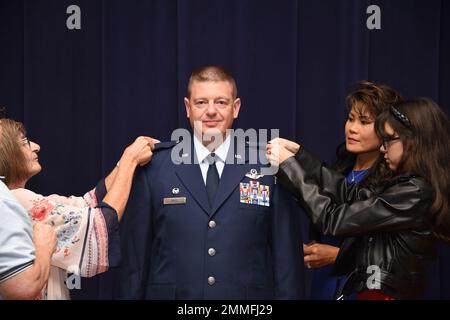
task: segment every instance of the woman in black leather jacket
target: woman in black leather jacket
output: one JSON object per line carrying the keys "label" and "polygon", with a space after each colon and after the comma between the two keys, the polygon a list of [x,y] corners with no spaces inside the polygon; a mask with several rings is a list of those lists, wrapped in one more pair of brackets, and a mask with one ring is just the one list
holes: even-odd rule
{"label": "woman in black leather jacket", "polygon": [[[338,147],[337,154],[337,160],[331,168],[345,175],[348,183],[358,182],[362,185],[369,185],[391,174],[384,161],[383,156],[379,149],[381,142],[376,133],[375,126],[376,117],[391,105],[400,103],[404,100],[399,93],[388,86],[367,81],[359,81],[352,89],[346,98],[346,102],[348,113],[344,128],[345,134],[345,142]],[[305,267],[313,270],[311,289],[311,299],[326,300],[335,299],[336,291],[344,282],[344,278],[331,275],[332,268],[338,255],[341,239],[331,236],[322,236],[313,225],[310,230],[310,236],[311,242],[303,245]]]}
{"label": "woman in black leather jacket", "polygon": [[448,118],[434,102],[426,98],[420,98],[399,104],[382,113],[376,120],[377,133],[383,142],[380,150],[383,154],[387,164],[394,174],[389,180],[379,181],[371,187],[362,187],[357,184],[348,185],[344,176],[324,166],[322,162],[296,143],[283,139],[275,139],[267,146],[267,156],[272,164],[279,164],[278,181],[293,192],[316,226],[325,234],[344,237],[334,268],[335,275],[349,275],[343,290],[343,295],[358,292],[358,299],[419,299],[423,292],[426,262],[433,257],[435,249],[435,236],[447,240],[450,236],[450,126]]}

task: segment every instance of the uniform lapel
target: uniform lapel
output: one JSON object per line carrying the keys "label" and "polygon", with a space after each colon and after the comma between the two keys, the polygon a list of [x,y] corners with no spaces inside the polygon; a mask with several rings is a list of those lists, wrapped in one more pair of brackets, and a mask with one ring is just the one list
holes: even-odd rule
{"label": "uniform lapel", "polygon": [[[248,146],[246,146],[244,153],[239,155],[234,151],[234,148],[230,148],[228,153],[226,162],[221,177],[219,186],[212,207],[210,206],[200,167],[198,164],[194,146],[192,145],[191,154],[185,155],[192,158],[192,164],[181,164],[176,166],[176,173],[180,180],[196,201],[209,216],[214,215],[222,205],[230,196],[235,189],[239,187],[239,184],[247,172],[249,172],[251,168],[255,168],[255,165],[248,165],[249,155],[245,156],[248,151]],[[236,159],[245,159],[245,162],[241,163]]]}
{"label": "uniform lapel", "polygon": [[[219,187],[217,193],[215,197],[213,208],[210,215],[214,215],[221,206],[229,197],[233,193],[234,189],[238,187],[240,182],[245,175],[249,170],[250,165],[246,164],[226,164],[223,171],[220,181]],[[239,202],[239,199],[234,200]]]}
{"label": "uniform lapel", "polygon": [[[230,147],[228,153],[226,162],[222,173],[218,190],[212,207],[211,216],[215,214],[222,205],[230,196],[235,189],[239,187],[239,183],[243,178],[250,168],[248,156],[246,156],[247,150],[247,146],[246,149],[245,154],[239,154],[236,152],[234,147]],[[245,159],[245,161],[237,160],[239,159]],[[240,201],[237,198],[236,201]]]}
{"label": "uniform lapel", "polygon": [[176,174],[179,178],[185,187],[190,193],[195,200],[201,207],[205,212],[208,216],[211,210],[208,198],[202,175],[201,170],[196,157],[194,149],[192,145],[192,154],[186,155],[192,159],[191,164],[180,164],[175,166],[175,170]]}

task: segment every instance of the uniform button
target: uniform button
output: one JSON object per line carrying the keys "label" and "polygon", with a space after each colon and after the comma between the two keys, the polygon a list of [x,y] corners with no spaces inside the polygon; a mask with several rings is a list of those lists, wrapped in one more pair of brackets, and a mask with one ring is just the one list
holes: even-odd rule
{"label": "uniform button", "polygon": [[216,250],[213,248],[209,248],[208,251],[209,256],[211,256],[211,257],[215,255],[216,254]]}
{"label": "uniform button", "polygon": [[210,220],[212,221],[209,221],[209,228],[215,228],[216,226],[216,222],[214,220]]}
{"label": "uniform button", "polygon": [[214,285],[216,281],[215,277],[211,276],[209,277],[208,278],[208,284],[210,285]]}

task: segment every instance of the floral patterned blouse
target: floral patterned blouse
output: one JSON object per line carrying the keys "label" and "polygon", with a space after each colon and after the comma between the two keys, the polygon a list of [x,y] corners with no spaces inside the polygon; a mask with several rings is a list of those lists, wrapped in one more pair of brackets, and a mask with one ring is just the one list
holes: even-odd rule
{"label": "floral patterned blouse", "polygon": [[118,219],[116,211],[105,203],[97,201],[103,199],[106,194],[105,180],[101,180],[95,189],[91,190],[82,197],[67,197],[56,195],[43,196],[26,189],[18,189],[12,190],[13,194],[27,211],[32,222],[43,221],[54,226],[57,234],[57,248],[52,258],[52,265],[48,283],[39,298],[44,299],[70,299],[68,288],[70,285],[69,280],[65,283],[68,274],[84,277],[91,277],[108,270],[109,267],[116,266],[120,258],[118,230]]}

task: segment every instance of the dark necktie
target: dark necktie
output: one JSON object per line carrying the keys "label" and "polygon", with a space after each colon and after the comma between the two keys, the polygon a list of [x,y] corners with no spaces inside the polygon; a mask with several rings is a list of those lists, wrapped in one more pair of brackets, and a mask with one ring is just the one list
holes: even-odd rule
{"label": "dark necktie", "polygon": [[211,153],[205,160],[209,163],[209,167],[207,172],[206,183],[206,188],[209,201],[210,205],[212,206],[219,184],[220,178],[219,179],[219,174],[215,163],[216,161],[216,157],[214,153]]}

